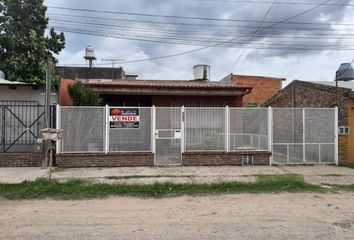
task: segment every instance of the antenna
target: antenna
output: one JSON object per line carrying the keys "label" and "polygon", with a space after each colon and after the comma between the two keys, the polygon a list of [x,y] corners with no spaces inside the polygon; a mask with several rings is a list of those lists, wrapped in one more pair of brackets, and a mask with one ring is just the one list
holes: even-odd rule
{"label": "antenna", "polygon": [[103,62],[110,62],[112,66],[111,71],[111,75],[112,81],[114,77],[113,78],[114,73],[113,75],[114,64],[116,64],[120,62],[124,62],[125,61],[124,59],[114,58],[105,58],[100,60]]}

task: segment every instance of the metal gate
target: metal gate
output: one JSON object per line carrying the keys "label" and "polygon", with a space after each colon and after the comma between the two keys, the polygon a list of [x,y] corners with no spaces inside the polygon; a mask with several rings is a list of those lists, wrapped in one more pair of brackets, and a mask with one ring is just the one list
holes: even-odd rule
{"label": "metal gate", "polygon": [[[4,102],[0,104],[0,152],[32,152],[34,148],[34,145],[40,133],[39,130],[45,127],[44,112],[44,106],[40,106],[35,102]],[[55,117],[51,118],[55,120]]]}
{"label": "metal gate", "polygon": [[182,159],[181,142],[182,134],[181,108],[156,108],[154,113],[156,117],[154,137],[155,153],[155,165],[182,165]]}

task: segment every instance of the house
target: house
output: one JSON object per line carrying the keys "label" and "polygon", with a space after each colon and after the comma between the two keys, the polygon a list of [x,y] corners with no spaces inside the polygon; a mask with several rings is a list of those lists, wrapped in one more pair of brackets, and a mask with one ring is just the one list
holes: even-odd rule
{"label": "house", "polygon": [[[46,88],[44,84],[26,83],[6,80],[2,71],[0,71],[0,167],[30,166],[35,167],[41,166],[42,158],[41,154],[34,152],[37,139],[41,137],[40,130],[46,127],[46,123],[44,115],[45,95]],[[57,95],[55,89],[52,89],[50,104],[57,104]],[[50,125],[54,125],[54,117],[51,117]],[[52,110],[52,116],[54,115]]]}
{"label": "house", "polygon": [[[2,105],[11,103],[16,103],[16,104],[29,102],[36,105],[45,105],[45,84],[32,84],[20,82],[13,81],[9,81],[4,79],[0,79],[0,102]],[[51,95],[51,104],[55,105],[58,101],[57,100],[57,96],[56,91],[53,87]]]}
{"label": "house", "polygon": [[243,75],[235,74],[231,73],[231,74],[227,76],[222,80],[230,81],[234,82],[238,86],[249,87],[253,88],[251,92],[243,97],[243,106],[260,106],[282,89],[282,83],[287,79],[283,78],[269,77],[261,76]]}
{"label": "house", "polygon": [[[335,82],[310,82],[295,80],[264,103],[264,106],[270,106],[280,108],[304,108],[302,107],[311,108],[332,108],[336,106],[336,91]],[[338,115],[339,135],[338,139],[339,145],[339,162],[343,164],[348,163],[354,163],[354,131],[353,133],[354,125],[354,82],[338,82],[339,87],[338,90]]]}
{"label": "house", "polygon": [[[60,105],[70,105],[70,99],[67,89],[68,85],[72,84],[78,81],[91,88],[99,92],[103,105],[118,106],[139,106],[176,107],[186,106],[187,107],[222,107],[226,106],[233,107],[242,107],[242,97],[250,92],[252,88],[245,86],[239,86],[231,81],[210,81],[208,72],[208,77],[198,76],[191,80],[138,80],[136,75],[125,75],[123,68],[109,69],[114,72],[113,78],[107,75],[108,68],[85,68],[87,73],[81,68],[76,68],[77,73],[72,72],[76,69],[65,70],[63,66],[58,73],[64,73],[61,76],[60,87]],[[199,71],[203,75],[203,67],[209,71],[209,66],[205,65],[198,65],[194,67],[195,73]]]}

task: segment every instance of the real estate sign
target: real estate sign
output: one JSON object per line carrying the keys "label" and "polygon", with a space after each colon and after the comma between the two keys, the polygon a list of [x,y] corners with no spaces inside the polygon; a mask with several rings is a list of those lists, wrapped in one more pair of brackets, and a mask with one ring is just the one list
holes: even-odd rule
{"label": "real estate sign", "polygon": [[109,124],[110,128],[138,128],[140,127],[140,123],[139,108],[110,108],[109,115]]}

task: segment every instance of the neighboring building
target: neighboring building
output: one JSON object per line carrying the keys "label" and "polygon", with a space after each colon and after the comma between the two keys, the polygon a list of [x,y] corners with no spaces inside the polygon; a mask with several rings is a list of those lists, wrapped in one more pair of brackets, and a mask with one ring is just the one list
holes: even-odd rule
{"label": "neighboring building", "polygon": [[[0,74],[0,160],[0,167],[9,167],[26,166],[37,167],[41,166],[42,158],[42,153],[34,152],[37,139],[41,137],[40,130],[46,127],[46,123],[44,115],[45,95],[46,88],[44,84],[31,84],[20,82],[4,80],[4,74]],[[57,104],[57,98],[56,91],[52,89],[51,99],[50,104]],[[54,126],[54,110],[51,113],[50,125]]]}
{"label": "neighboring building", "polygon": [[[335,82],[308,82],[295,80],[267,101],[263,106],[301,108],[331,108],[336,106],[336,91]],[[339,140],[339,159],[340,163],[354,163],[354,82],[338,82],[339,86],[338,91],[338,108]]]}
{"label": "neighboring building", "polygon": [[[21,82],[17,82],[9,81],[4,79],[0,79],[0,103],[19,102],[30,102],[35,103],[39,105],[45,105],[45,84],[30,84]],[[55,104],[58,102],[57,99],[56,91],[52,88],[51,100],[51,104]]]}
{"label": "neighboring building", "polygon": [[224,78],[223,80],[228,80],[226,81],[232,80],[238,86],[249,87],[253,88],[251,92],[243,97],[243,106],[260,106],[282,89],[282,82],[286,80],[285,78],[280,78],[260,76],[240,75],[231,73],[231,74]]}
{"label": "neighboring building", "polygon": [[[118,79],[112,79],[108,77],[99,79],[97,75],[84,74],[82,69],[77,68],[79,73],[74,73],[72,68],[69,75],[60,75],[61,79],[60,86],[60,105],[70,105],[70,98],[67,91],[68,85],[72,84],[76,81],[80,81],[86,85],[98,91],[103,100],[102,103],[103,105],[107,104],[113,106],[144,106],[171,107],[179,107],[183,106],[190,107],[222,107],[224,106],[237,107],[242,107],[242,97],[251,91],[251,87],[243,86],[239,86],[231,81],[211,81],[207,79],[196,78],[195,80],[137,80],[135,75],[125,75],[124,70],[119,67],[116,71],[121,73]],[[95,73],[102,71],[106,71],[105,69],[95,68],[85,68],[88,72]],[[64,78],[67,76],[79,76],[75,78]],[[61,71],[68,72],[62,69]]]}
{"label": "neighboring building", "polygon": [[116,68],[98,67],[90,67],[92,68],[84,67],[79,67],[61,66],[57,66],[56,68],[56,72],[61,78],[68,79],[74,79],[72,80],[81,79],[136,79],[138,75],[126,75],[124,70],[120,67]]}

